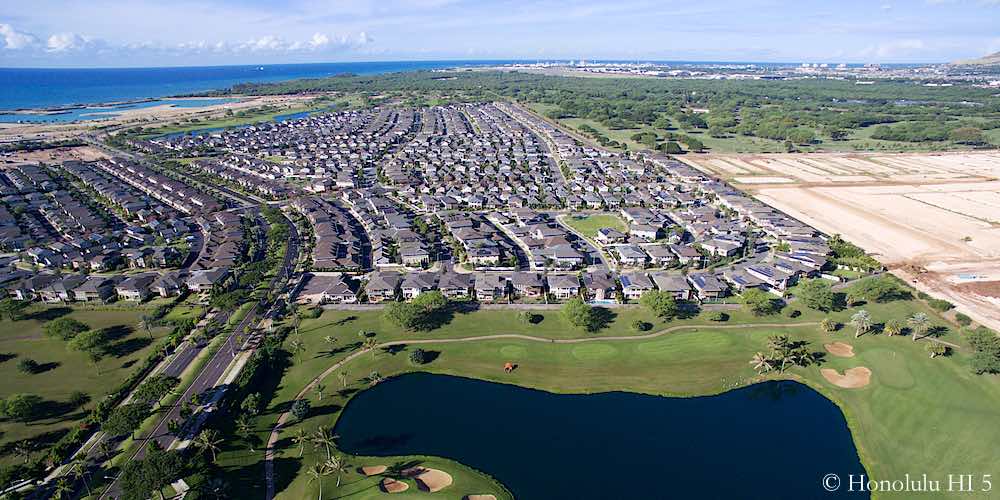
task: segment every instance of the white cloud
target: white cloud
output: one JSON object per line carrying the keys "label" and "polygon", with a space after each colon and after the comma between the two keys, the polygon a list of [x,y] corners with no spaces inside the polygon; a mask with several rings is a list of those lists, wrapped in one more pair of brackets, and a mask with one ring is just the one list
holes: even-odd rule
{"label": "white cloud", "polygon": [[8,24],[0,24],[0,39],[3,43],[2,48],[15,50],[28,48],[38,44],[38,38],[29,33],[19,31]]}
{"label": "white cloud", "polygon": [[867,47],[860,52],[860,56],[868,58],[874,57],[880,59],[887,59],[910,55],[926,48],[924,41],[919,39],[902,39],[885,42]]}
{"label": "white cloud", "polygon": [[74,33],[58,33],[50,36],[46,43],[46,51],[51,52],[59,52],[80,51],[93,47],[97,44],[94,39]]}

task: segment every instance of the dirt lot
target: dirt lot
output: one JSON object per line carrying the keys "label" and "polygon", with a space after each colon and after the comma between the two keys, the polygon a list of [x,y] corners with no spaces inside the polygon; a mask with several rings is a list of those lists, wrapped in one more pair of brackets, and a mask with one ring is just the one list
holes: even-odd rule
{"label": "dirt lot", "polygon": [[708,173],[725,178],[769,204],[829,234],[839,234],[875,255],[894,272],[920,289],[951,301],[976,320],[995,329],[1000,328],[1000,232],[1000,153],[945,153],[941,154],[825,154],[720,156],[708,155],[690,158],[687,162]]}

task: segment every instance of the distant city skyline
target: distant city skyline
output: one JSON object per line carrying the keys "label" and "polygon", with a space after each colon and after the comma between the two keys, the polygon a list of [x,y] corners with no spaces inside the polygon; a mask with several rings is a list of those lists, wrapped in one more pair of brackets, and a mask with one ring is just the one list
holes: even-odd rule
{"label": "distant city skyline", "polygon": [[946,62],[1000,51],[1000,32],[995,28],[1000,15],[1000,0],[845,0],[834,5],[820,0],[784,1],[770,0],[693,2],[645,0],[551,0],[529,1],[491,0],[346,0],[333,2],[318,0],[178,0],[166,4],[152,0],[114,1],[39,0],[6,4],[0,14],[0,67],[70,67],[173,66],[361,61],[474,59],[557,60],[691,60],[706,61],[900,63]]}

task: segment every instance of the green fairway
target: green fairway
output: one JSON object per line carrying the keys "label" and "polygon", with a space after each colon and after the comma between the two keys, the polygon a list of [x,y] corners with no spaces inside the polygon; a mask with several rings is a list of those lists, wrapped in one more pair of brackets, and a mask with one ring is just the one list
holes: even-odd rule
{"label": "green fairway", "polygon": [[[319,319],[303,321],[299,331],[307,349],[299,356],[290,356],[281,377],[262,389],[269,407],[254,421],[258,439],[265,443],[273,424],[310,381],[325,371],[323,400],[314,390],[304,393],[314,409],[303,423],[288,422],[281,435],[276,463],[278,498],[301,498],[317,494],[317,487],[303,471],[321,456],[307,444],[302,460],[291,438],[300,428],[310,432],[321,426],[331,427],[352,394],[369,386],[367,379],[373,372],[385,377],[416,370],[471,377],[558,392],[589,393],[620,390],[670,396],[711,395],[762,380],[748,362],[754,352],[765,350],[768,336],[780,333],[809,342],[811,350],[824,353],[823,344],[834,340],[854,345],[856,358],[838,358],[827,354],[820,365],[793,369],[775,378],[792,378],[811,385],[843,408],[867,471],[876,479],[900,477],[910,471],[988,470],[1000,432],[992,424],[1000,415],[1000,379],[973,375],[968,368],[969,349],[964,346],[947,358],[930,359],[924,350],[927,340],[912,342],[909,338],[870,334],[855,340],[850,326],[832,334],[821,333],[815,324],[825,316],[809,309],[793,320],[783,314],[759,318],[734,310],[729,322],[717,323],[698,317],[670,322],[657,321],[641,308],[615,309],[616,316],[606,329],[589,335],[564,324],[557,311],[537,311],[543,320],[534,326],[517,321],[514,311],[486,310],[456,315],[446,325],[429,332],[404,332],[384,321],[378,311],[325,311]],[[240,484],[239,492],[249,494],[263,487],[262,454],[250,454],[238,438],[231,435],[219,460],[232,484]],[[433,362],[416,368],[407,355],[417,345],[396,345],[356,356],[341,368],[329,368],[359,350],[359,331],[375,332],[379,343],[423,339],[418,347],[437,354]],[[918,300],[864,305],[876,322],[905,317],[917,311],[927,312],[939,326],[947,323]],[[861,389],[841,389],[824,380],[818,368],[843,369],[865,365],[873,371],[871,385]],[[473,481],[459,489],[459,482],[435,496],[458,498],[465,494],[489,491],[490,478],[453,462],[438,467]],[[338,495],[333,478],[326,478],[323,490],[334,497],[350,493],[352,498],[372,498],[382,495],[377,489],[352,486],[376,484],[350,472]],[[627,327],[635,318],[653,322],[655,334],[641,336]],[[517,334],[556,340],[543,342],[519,338],[446,340],[497,334]],[[412,458],[349,458],[352,466]],[[938,338],[962,346],[964,338],[950,329]],[[846,324],[856,308],[833,313],[829,317]],[[518,364],[517,372],[508,375],[501,369],[506,361]]]}
{"label": "green fairway", "polygon": [[595,238],[599,229],[604,228],[612,228],[624,233],[627,232],[627,227],[624,221],[612,214],[593,214],[589,215],[572,215],[564,217],[560,220],[588,238]]}
{"label": "green fairway", "polygon": [[[19,393],[30,393],[43,397],[45,413],[42,418],[26,424],[5,420],[0,423],[0,447],[27,438],[38,440],[40,451],[44,444],[53,442],[67,430],[86,415],[86,411],[98,400],[117,387],[148,356],[159,338],[168,332],[168,328],[155,328],[151,330],[153,338],[149,337],[139,324],[141,316],[150,312],[145,309],[99,310],[77,309],[64,306],[43,307],[35,306],[26,311],[25,318],[14,323],[6,319],[0,320],[0,351],[7,359],[0,364],[0,398]],[[43,334],[42,326],[46,321],[63,316],[69,317],[89,325],[92,329],[107,328],[113,338],[111,352],[94,366],[88,360],[85,354],[68,349],[65,341],[49,338]],[[41,365],[39,373],[27,374],[17,370],[18,362],[23,359],[33,359]],[[70,395],[79,390],[89,396],[90,402],[81,407],[73,407],[67,403]],[[6,465],[17,459],[6,452],[0,461]]]}

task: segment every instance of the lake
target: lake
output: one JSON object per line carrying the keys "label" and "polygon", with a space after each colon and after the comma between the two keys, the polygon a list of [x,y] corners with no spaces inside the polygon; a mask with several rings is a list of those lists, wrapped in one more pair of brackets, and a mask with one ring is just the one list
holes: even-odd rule
{"label": "lake", "polygon": [[[518,499],[614,499],[645,498],[796,499],[836,497],[822,488],[821,481],[826,474],[835,473],[843,477],[865,473],[841,411],[832,402],[805,385],[790,381],[768,382],[714,396],[691,398],[669,398],[618,392],[589,395],[565,395],[458,377],[419,373],[397,376],[355,396],[344,410],[335,428],[341,449],[351,454],[380,456],[425,454],[450,458],[486,472],[505,484]],[[868,498],[867,493],[839,493],[856,498]]]}

